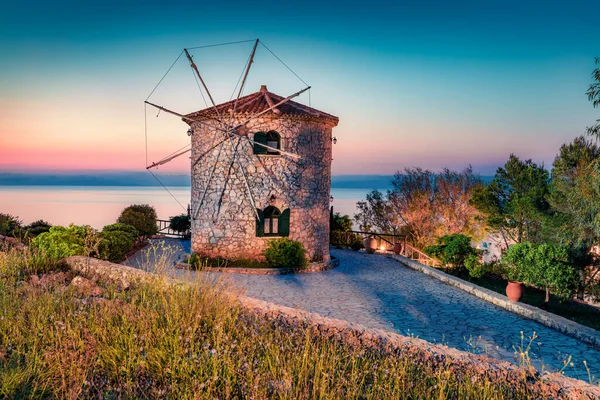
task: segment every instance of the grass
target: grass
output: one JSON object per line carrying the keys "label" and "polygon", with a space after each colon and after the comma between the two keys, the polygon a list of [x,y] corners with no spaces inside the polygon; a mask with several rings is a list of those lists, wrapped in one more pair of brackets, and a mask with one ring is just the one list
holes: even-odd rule
{"label": "grass", "polygon": [[[600,309],[596,307],[574,300],[569,300],[563,301],[558,296],[551,295],[550,301],[548,307],[544,307],[545,291],[529,286],[525,288],[521,302],[537,307],[543,308],[548,311],[600,331]],[[474,278],[470,277],[467,271],[457,271],[453,269],[443,269],[445,272],[453,275],[495,292],[505,295],[508,280],[492,274],[487,274],[481,278]]]}
{"label": "grass", "polygon": [[447,365],[430,366],[415,359],[347,345],[335,338],[316,335],[306,325],[295,326],[245,313],[233,298],[223,293],[224,285],[200,281],[186,286],[167,286],[159,280],[121,293],[107,286],[101,298],[84,298],[58,279],[42,287],[25,281],[28,273],[37,269],[32,258],[24,258],[19,252],[0,252],[0,398],[229,398],[282,398],[291,399],[314,398],[331,399],[344,398],[434,398],[507,399],[531,397],[524,380],[509,387],[489,379],[472,379],[460,374]]}

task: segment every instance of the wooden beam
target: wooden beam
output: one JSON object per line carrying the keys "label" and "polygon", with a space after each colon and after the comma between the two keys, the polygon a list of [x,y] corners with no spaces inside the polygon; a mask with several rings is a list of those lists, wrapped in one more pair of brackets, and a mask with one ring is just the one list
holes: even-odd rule
{"label": "wooden beam", "polygon": [[195,72],[197,76],[202,84],[209,97],[214,108],[217,113],[219,120],[221,119],[219,110],[218,109],[214,100],[203,79],[200,74],[198,69],[187,49],[184,49],[186,55],[189,61],[192,68]]}

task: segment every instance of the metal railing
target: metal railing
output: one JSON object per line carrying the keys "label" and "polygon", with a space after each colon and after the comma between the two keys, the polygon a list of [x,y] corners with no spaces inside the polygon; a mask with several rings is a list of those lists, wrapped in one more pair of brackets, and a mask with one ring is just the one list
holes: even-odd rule
{"label": "metal railing", "polygon": [[168,220],[161,220],[157,219],[156,221],[158,228],[158,233],[167,236],[182,238],[191,238],[191,233],[189,229],[183,232],[176,231],[170,228],[171,222]]}
{"label": "metal railing", "polygon": [[374,232],[358,231],[351,231],[339,232],[334,233],[336,242],[332,241],[332,245],[339,245],[352,248],[352,244],[359,241],[361,246],[364,238],[372,236],[377,240],[377,249],[381,252],[392,252],[396,243],[401,243],[400,255],[429,266],[439,266],[440,262],[426,254],[422,251],[408,243],[408,238],[404,235],[387,234]]}

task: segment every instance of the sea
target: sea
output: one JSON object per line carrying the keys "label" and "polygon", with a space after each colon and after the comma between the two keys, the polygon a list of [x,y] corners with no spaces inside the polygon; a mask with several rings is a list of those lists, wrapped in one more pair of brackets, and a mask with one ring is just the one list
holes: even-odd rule
{"label": "sea", "polygon": [[[172,216],[185,213],[190,202],[190,187],[182,186],[167,187],[151,186],[46,186],[35,185],[29,186],[16,185],[11,186],[0,186],[0,213],[7,213],[17,217],[25,224],[42,219],[54,225],[67,225],[71,223],[78,225],[90,225],[97,229],[115,222],[122,210],[132,204],[150,204],[156,209],[159,219],[168,219]],[[333,210],[352,217],[356,211],[356,202],[365,199],[367,193],[374,188],[331,188]]]}

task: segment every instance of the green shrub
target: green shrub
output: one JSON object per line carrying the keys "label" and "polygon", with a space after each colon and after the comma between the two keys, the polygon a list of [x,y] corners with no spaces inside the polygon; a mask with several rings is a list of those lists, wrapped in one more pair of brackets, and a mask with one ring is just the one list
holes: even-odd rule
{"label": "green shrub", "polygon": [[438,244],[429,246],[424,249],[427,254],[440,260],[443,265],[461,269],[465,266],[465,261],[471,256],[479,256],[482,252],[471,246],[471,238],[461,234],[454,234],[452,235],[446,235],[437,239]]}
{"label": "green shrub", "polygon": [[333,246],[343,247],[348,245],[347,241],[346,232],[338,230],[333,230],[331,231],[330,232],[330,245]]}
{"label": "green shrub", "polygon": [[117,232],[115,231],[127,233],[131,238],[135,240],[139,235],[139,233],[137,229],[133,226],[128,224],[120,223],[115,223],[110,225],[104,226],[102,232]]}
{"label": "green shrub", "polygon": [[267,247],[263,253],[266,258],[267,262],[271,267],[278,268],[302,268],[309,264],[306,256],[306,252],[301,242],[284,238],[270,240]]}
{"label": "green shrub", "polygon": [[72,224],[67,227],[59,226],[54,226],[50,228],[48,232],[42,233],[32,240],[32,244],[35,249],[45,253],[48,256],[55,259],[59,259],[75,255],[83,255],[92,250],[88,245],[88,240],[96,234],[90,226],[77,226]]}
{"label": "green shrub", "polygon": [[350,248],[355,251],[359,251],[360,249],[364,247],[364,245],[363,241],[358,235],[354,234],[352,234],[350,238]]}
{"label": "green shrub", "polygon": [[34,238],[43,233],[48,232],[52,226],[49,222],[42,220],[37,220],[28,225],[22,228],[28,238]]}
{"label": "green shrub", "polygon": [[117,230],[113,231],[103,231],[98,234],[100,241],[98,247],[98,257],[113,262],[119,262],[125,259],[128,252],[132,250],[135,239],[130,233],[122,231]]}
{"label": "green shrub", "polygon": [[480,278],[484,276],[486,272],[484,264],[480,262],[478,256],[472,254],[467,257],[464,263],[464,265],[468,272],[471,277],[476,278]]}
{"label": "green shrub", "polygon": [[22,222],[16,217],[10,214],[6,214],[0,213],[0,235],[13,237],[17,237],[22,227]]}
{"label": "green shrub", "polygon": [[513,266],[507,268],[508,278],[513,281],[518,281],[527,283],[534,286],[546,289],[546,298],[545,303],[549,303],[549,297],[550,291],[564,299],[572,297],[578,283],[578,273],[575,267],[570,264],[569,253],[567,247],[544,244],[539,245],[528,242],[515,244],[510,246],[507,252],[506,261]]}
{"label": "green shrub", "polygon": [[243,258],[239,259],[227,259],[220,257],[213,258],[202,256],[194,252],[191,256],[188,256],[183,260],[190,265],[192,270],[199,270],[205,267],[214,268],[266,268],[271,267],[266,262]]}
{"label": "green shrub", "polygon": [[133,226],[138,231],[139,235],[146,237],[156,234],[159,231],[156,224],[157,216],[155,209],[149,205],[146,204],[142,205],[132,205],[125,208],[122,212],[117,221],[117,222]]}
{"label": "green shrub", "polygon": [[170,229],[176,232],[183,233],[190,231],[191,224],[190,217],[186,214],[180,214],[182,215],[174,216],[170,217]]}

